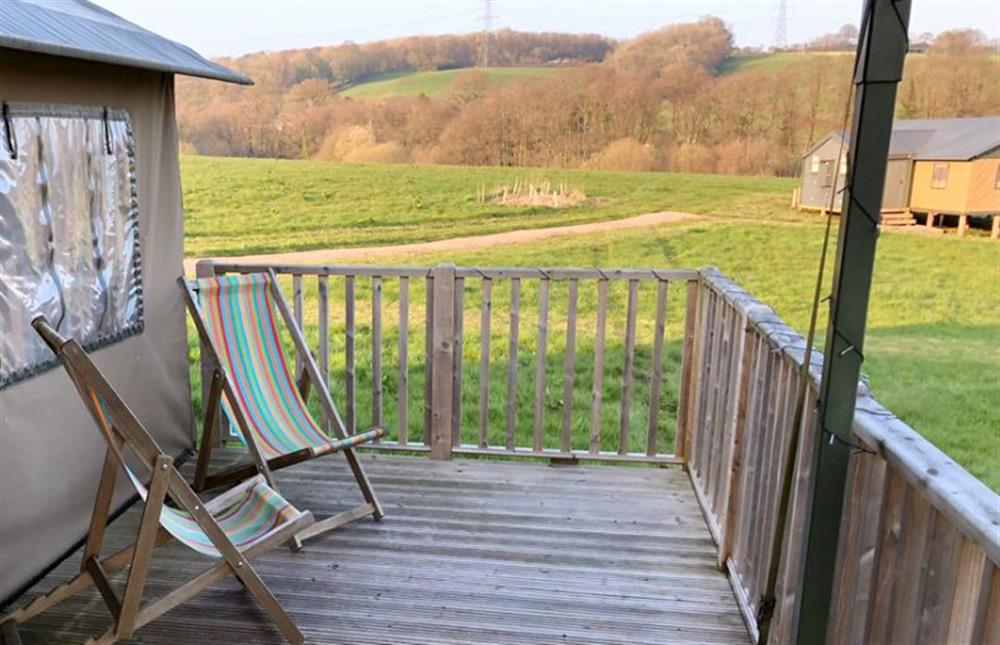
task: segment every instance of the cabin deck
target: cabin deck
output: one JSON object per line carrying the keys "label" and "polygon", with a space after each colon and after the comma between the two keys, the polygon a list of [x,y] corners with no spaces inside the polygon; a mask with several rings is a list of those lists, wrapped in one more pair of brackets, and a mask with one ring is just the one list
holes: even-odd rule
{"label": "cabin deck", "polygon": [[[478,460],[435,461],[425,458],[365,454],[363,460],[388,516],[378,524],[366,518],[310,541],[299,554],[280,547],[254,561],[258,571],[312,643],[553,643],[650,643],[679,642],[746,643],[749,639],[727,577],[715,567],[716,550],[687,475],[679,468],[561,466]],[[145,643],[279,643],[281,635],[231,576],[138,632],[135,639]],[[284,496],[321,517],[356,504],[359,496],[342,458],[322,458],[277,473]],[[24,643],[81,642],[105,629],[111,618],[92,589],[19,626]],[[207,565],[174,542],[156,550],[146,600],[200,572]],[[136,505],[110,526],[106,553],[131,541],[139,521]],[[78,556],[69,558],[20,602],[71,576],[78,569]]]}

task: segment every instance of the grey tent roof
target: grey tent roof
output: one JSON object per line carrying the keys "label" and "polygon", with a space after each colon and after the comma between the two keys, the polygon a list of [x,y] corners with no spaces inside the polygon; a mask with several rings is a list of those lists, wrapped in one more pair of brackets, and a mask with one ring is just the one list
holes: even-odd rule
{"label": "grey tent roof", "polygon": [[[893,125],[889,154],[890,158],[908,158],[919,160],[961,161],[974,159],[1000,147],[1000,116],[983,117],[931,119],[896,120]],[[811,155],[821,145],[831,137],[845,137],[845,132],[837,130],[825,137],[808,151],[803,157]]]}
{"label": "grey tent roof", "polygon": [[192,49],[142,28],[86,0],[0,0],[0,47],[146,69],[175,73],[250,85],[250,79],[204,58]]}
{"label": "grey tent roof", "polygon": [[909,120],[896,121],[893,128],[891,147],[905,153],[917,160],[968,160],[973,159],[1000,147],[1000,115],[989,117]]}

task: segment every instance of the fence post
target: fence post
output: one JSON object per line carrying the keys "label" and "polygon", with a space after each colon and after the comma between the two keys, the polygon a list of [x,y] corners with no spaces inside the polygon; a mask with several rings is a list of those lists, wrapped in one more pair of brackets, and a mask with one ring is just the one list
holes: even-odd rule
{"label": "fence post", "polygon": [[[219,367],[211,357],[212,353],[203,340],[199,339],[201,362],[201,397],[203,412],[205,412],[204,407],[208,402],[213,372]],[[229,434],[229,427],[224,414],[217,414],[213,431],[213,437],[215,441],[215,447],[219,447],[225,444]],[[196,275],[198,279],[214,277],[216,274],[214,264],[211,259],[203,259],[196,262]]]}
{"label": "fence post", "polygon": [[431,362],[431,450],[433,458],[446,460],[451,458],[452,444],[452,396],[455,342],[455,264],[438,264],[432,269],[433,285],[433,310],[427,314],[433,316],[431,354],[428,358]]}

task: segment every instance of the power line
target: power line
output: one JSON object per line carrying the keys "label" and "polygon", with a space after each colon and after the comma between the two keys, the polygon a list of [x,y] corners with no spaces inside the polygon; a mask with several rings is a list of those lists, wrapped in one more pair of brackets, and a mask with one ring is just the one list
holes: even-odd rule
{"label": "power line", "polygon": [[787,0],[779,0],[774,40],[772,46],[773,50],[785,49],[788,47],[787,24]]}
{"label": "power line", "polygon": [[478,66],[484,68],[488,68],[489,62],[489,43],[493,27],[493,23],[492,0],[482,0],[482,13],[480,17],[482,28],[480,37]]}

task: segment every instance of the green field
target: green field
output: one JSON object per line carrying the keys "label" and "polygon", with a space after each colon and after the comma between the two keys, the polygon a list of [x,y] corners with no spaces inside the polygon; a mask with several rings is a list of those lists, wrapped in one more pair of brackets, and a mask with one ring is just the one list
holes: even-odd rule
{"label": "green field", "polygon": [[[190,157],[181,157],[186,219],[185,254],[190,257],[246,254],[367,245],[407,243],[470,235],[607,220],[663,210],[730,214],[743,217],[795,220],[803,218],[787,207],[794,180],[779,178],[702,176],[653,173],[594,172],[572,170],[391,165],[348,165],[305,161]],[[477,190],[515,181],[565,183],[586,193],[586,203],[557,211],[543,207],[513,207],[477,202]]]}
{"label": "green field", "polygon": [[[382,258],[378,263],[428,266],[441,260],[470,265],[688,267],[717,266],[777,311],[795,328],[805,330],[822,229],[819,220],[787,211],[787,180],[648,174],[393,166],[341,166],[306,163],[187,158],[183,163],[190,253],[231,253],[436,238],[478,231],[630,215],[651,210],[675,209],[714,213],[720,217],[641,231],[624,231],[474,252]],[[1000,303],[997,246],[985,240],[886,232],[880,238],[864,373],[878,400],[996,490],[1000,490],[1000,330],[996,321]],[[476,184],[535,173],[577,183],[599,199],[589,209],[505,215],[474,200]],[[518,398],[518,439],[526,442],[532,431],[536,293],[527,284],[524,293]],[[574,446],[586,440],[594,296],[581,285],[580,332],[573,411]],[[551,437],[560,423],[564,286],[553,287],[544,423]],[[490,416],[495,431],[502,433],[506,347],[505,290],[497,288],[491,342]],[[470,283],[467,298],[463,423],[471,440],[477,417],[478,314],[477,286]],[[622,352],[620,340],[624,291],[612,292],[611,342],[604,392],[604,426],[614,429]],[[366,281],[359,281],[358,378],[359,426],[371,419],[370,331]],[[395,341],[396,281],[385,282],[385,423],[395,428]],[[343,357],[342,282],[331,279],[331,371],[335,394],[342,401]],[[410,361],[410,435],[420,436],[423,372]],[[411,358],[422,355],[422,288],[416,280],[411,289]],[[675,374],[679,358],[680,298],[673,296],[668,326],[667,371]],[[661,405],[660,445],[672,442],[677,387],[671,381]],[[639,378],[633,410],[633,447],[639,447],[648,412],[643,401],[649,379]],[[636,372],[648,373],[651,329],[640,323]],[[640,293],[640,321],[649,320],[654,294]],[[314,282],[306,289],[307,316],[315,313]],[[372,185],[394,186],[396,190],[372,191]],[[317,330],[313,323],[306,330],[315,342]]]}
{"label": "green field", "polygon": [[[450,93],[452,85],[460,74],[473,70],[468,69],[453,69],[440,71],[391,73],[374,77],[340,92],[341,96],[353,98],[377,98],[389,96],[415,96],[423,94],[429,97],[433,97]],[[489,86],[494,87],[525,78],[536,78],[550,76],[557,69],[552,67],[495,67],[484,70]]]}

